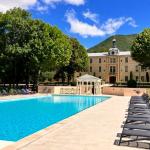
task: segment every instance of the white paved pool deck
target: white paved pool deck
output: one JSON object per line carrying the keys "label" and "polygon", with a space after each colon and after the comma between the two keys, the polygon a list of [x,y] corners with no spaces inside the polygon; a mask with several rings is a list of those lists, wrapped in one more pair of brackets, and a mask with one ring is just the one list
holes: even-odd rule
{"label": "white paved pool deck", "polygon": [[45,129],[38,132],[19,141],[2,149],[5,150],[133,150],[137,149],[135,148],[114,145],[115,138],[117,139],[116,135],[122,130],[120,126],[125,119],[125,111],[127,108],[130,97],[117,96],[113,96],[109,99],[75,115]]}

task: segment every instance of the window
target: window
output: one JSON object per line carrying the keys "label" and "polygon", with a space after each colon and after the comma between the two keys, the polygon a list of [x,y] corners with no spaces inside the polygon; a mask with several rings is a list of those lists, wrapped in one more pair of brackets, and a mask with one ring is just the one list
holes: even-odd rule
{"label": "window", "polygon": [[136,81],[138,81],[138,76],[136,76]]}
{"label": "window", "polygon": [[93,61],[91,57],[90,62],[91,64]]}
{"label": "window", "polygon": [[114,57],[113,59],[113,63],[116,63],[116,59]]}
{"label": "window", "polygon": [[98,77],[101,79],[101,76]]}
{"label": "window", "polygon": [[101,72],[101,66],[99,66],[99,72]]}
{"label": "window", "polygon": [[146,66],[145,71],[148,71],[148,67],[147,68]]}
{"label": "window", "polygon": [[140,66],[136,66],[136,71],[137,73],[139,68],[138,67]]}
{"label": "window", "polygon": [[92,72],[92,67],[90,67],[90,72]]}
{"label": "window", "polygon": [[125,63],[128,63],[128,57],[125,57]]}
{"label": "window", "polygon": [[96,76],[96,73],[94,71],[93,76]]}
{"label": "window", "polygon": [[116,59],[114,58],[110,58],[110,63],[116,63]]}
{"label": "window", "polygon": [[116,71],[115,66],[110,66],[110,73],[115,73]]}
{"label": "window", "polygon": [[136,67],[136,72],[141,71],[141,68],[138,64]]}
{"label": "window", "polygon": [[141,68],[141,72],[143,72],[147,70],[145,68]]}
{"label": "window", "polygon": [[112,63],[112,58],[110,58],[110,63]]}
{"label": "window", "polygon": [[137,66],[139,67],[139,71],[141,71],[141,66]]}
{"label": "window", "polygon": [[127,83],[128,79],[128,76],[125,76],[125,80]]}
{"label": "window", "polygon": [[101,63],[101,58],[99,58],[99,63]]}
{"label": "window", "polygon": [[141,76],[141,81],[144,82],[144,76]]}
{"label": "window", "polygon": [[125,72],[128,72],[128,66],[125,66]]}

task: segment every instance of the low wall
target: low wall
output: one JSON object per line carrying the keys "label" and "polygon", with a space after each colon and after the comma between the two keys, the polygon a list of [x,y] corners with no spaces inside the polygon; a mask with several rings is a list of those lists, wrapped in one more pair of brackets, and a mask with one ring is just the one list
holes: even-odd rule
{"label": "low wall", "polygon": [[137,96],[141,95],[146,92],[146,89],[142,88],[143,89],[137,88],[128,88],[114,87],[103,87],[102,92],[102,94],[111,95],[126,96]]}
{"label": "low wall", "polygon": [[72,86],[38,86],[38,93],[43,93],[58,94],[76,94],[77,92],[77,88]]}
{"label": "low wall", "polygon": [[[129,88],[113,87],[109,87],[107,86],[102,88],[102,94],[109,95],[127,96],[137,96],[141,95],[146,92],[146,89],[144,88]],[[75,86],[38,86],[38,93],[43,93],[58,94],[76,94],[80,92],[78,90],[77,92],[77,87]],[[82,90],[82,94],[86,94],[85,89],[83,86]]]}
{"label": "low wall", "polygon": [[[44,86],[40,85],[42,86],[38,86],[38,93],[43,93],[58,94],[79,94],[79,88],[78,88],[75,86]],[[87,94],[87,90],[86,86],[82,86],[81,90],[81,94]],[[91,95],[92,93],[92,88],[90,92],[88,90],[88,95]]]}
{"label": "low wall", "polygon": [[76,94],[77,92],[77,88],[72,86],[55,86],[54,90],[54,94]]}
{"label": "low wall", "polygon": [[54,86],[44,86],[40,85],[42,86],[38,86],[38,93],[47,93],[54,94]]}

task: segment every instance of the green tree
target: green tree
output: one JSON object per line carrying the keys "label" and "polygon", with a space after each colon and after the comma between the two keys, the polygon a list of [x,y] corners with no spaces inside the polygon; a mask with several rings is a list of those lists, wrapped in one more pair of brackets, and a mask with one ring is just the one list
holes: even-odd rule
{"label": "green tree", "polygon": [[60,31],[57,27],[53,27],[45,23],[40,20],[32,19],[31,14],[23,9],[15,8],[8,11],[4,14],[0,13],[0,64],[1,62],[0,69],[0,78],[3,83],[8,83],[13,84],[24,83],[28,84],[30,82],[37,84],[39,79],[39,75],[43,72],[49,71],[56,67],[60,67],[61,65],[66,66],[68,65],[71,57],[71,44],[68,42],[70,41],[68,37]]}
{"label": "green tree", "polygon": [[47,72],[42,72],[40,76],[40,82],[51,81],[54,77],[55,73],[54,72],[50,72],[46,71]]}
{"label": "green tree", "polygon": [[64,69],[66,68],[62,67],[57,70],[55,76],[54,74],[54,78],[56,81],[60,81],[58,80],[61,79],[61,82],[64,83],[66,79],[67,76],[65,70]]}
{"label": "green tree", "polygon": [[88,56],[85,48],[79,43],[77,39],[73,38],[70,38],[70,42],[72,47],[71,48],[72,53],[69,65],[66,68],[67,75],[68,79],[68,84],[72,78],[74,81],[74,76],[75,72],[84,71],[86,71],[88,67]]}
{"label": "green tree", "polygon": [[133,88],[137,87],[137,82],[134,80],[130,80],[127,82],[127,86]]}
{"label": "green tree", "polygon": [[131,49],[133,59],[139,62],[140,62],[140,64],[144,67],[150,67],[150,28],[148,28],[146,29],[136,37],[135,41],[134,41],[132,46]]}
{"label": "green tree", "polygon": [[72,53],[69,64],[66,66],[63,65],[59,68],[58,69],[57,74],[60,73],[64,75],[59,76],[63,78],[62,80],[64,81],[64,77],[65,71],[67,75],[68,85],[69,83],[73,78],[74,81],[74,76],[75,72],[84,71],[86,71],[88,67],[88,56],[86,50],[77,40],[78,39],[72,38],[70,38],[71,50]]}
{"label": "green tree", "polygon": [[133,88],[137,86],[137,82],[133,79],[133,72],[131,70],[130,75],[130,79],[127,83],[128,88],[129,87],[132,87]]}

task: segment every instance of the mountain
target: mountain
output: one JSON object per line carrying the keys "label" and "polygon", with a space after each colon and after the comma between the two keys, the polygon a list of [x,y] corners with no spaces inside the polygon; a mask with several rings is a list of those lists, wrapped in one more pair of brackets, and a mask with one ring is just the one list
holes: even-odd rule
{"label": "mountain", "polygon": [[103,41],[91,48],[86,51],[90,53],[106,52],[112,47],[112,41],[115,37],[116,41],[117,49],[118,47],[120,51],[130,51],[130,46],[131,48],[132,43],[135,39],[137,35],[138,34],[134,34],[130,35],[118,35],[112,36]]}

